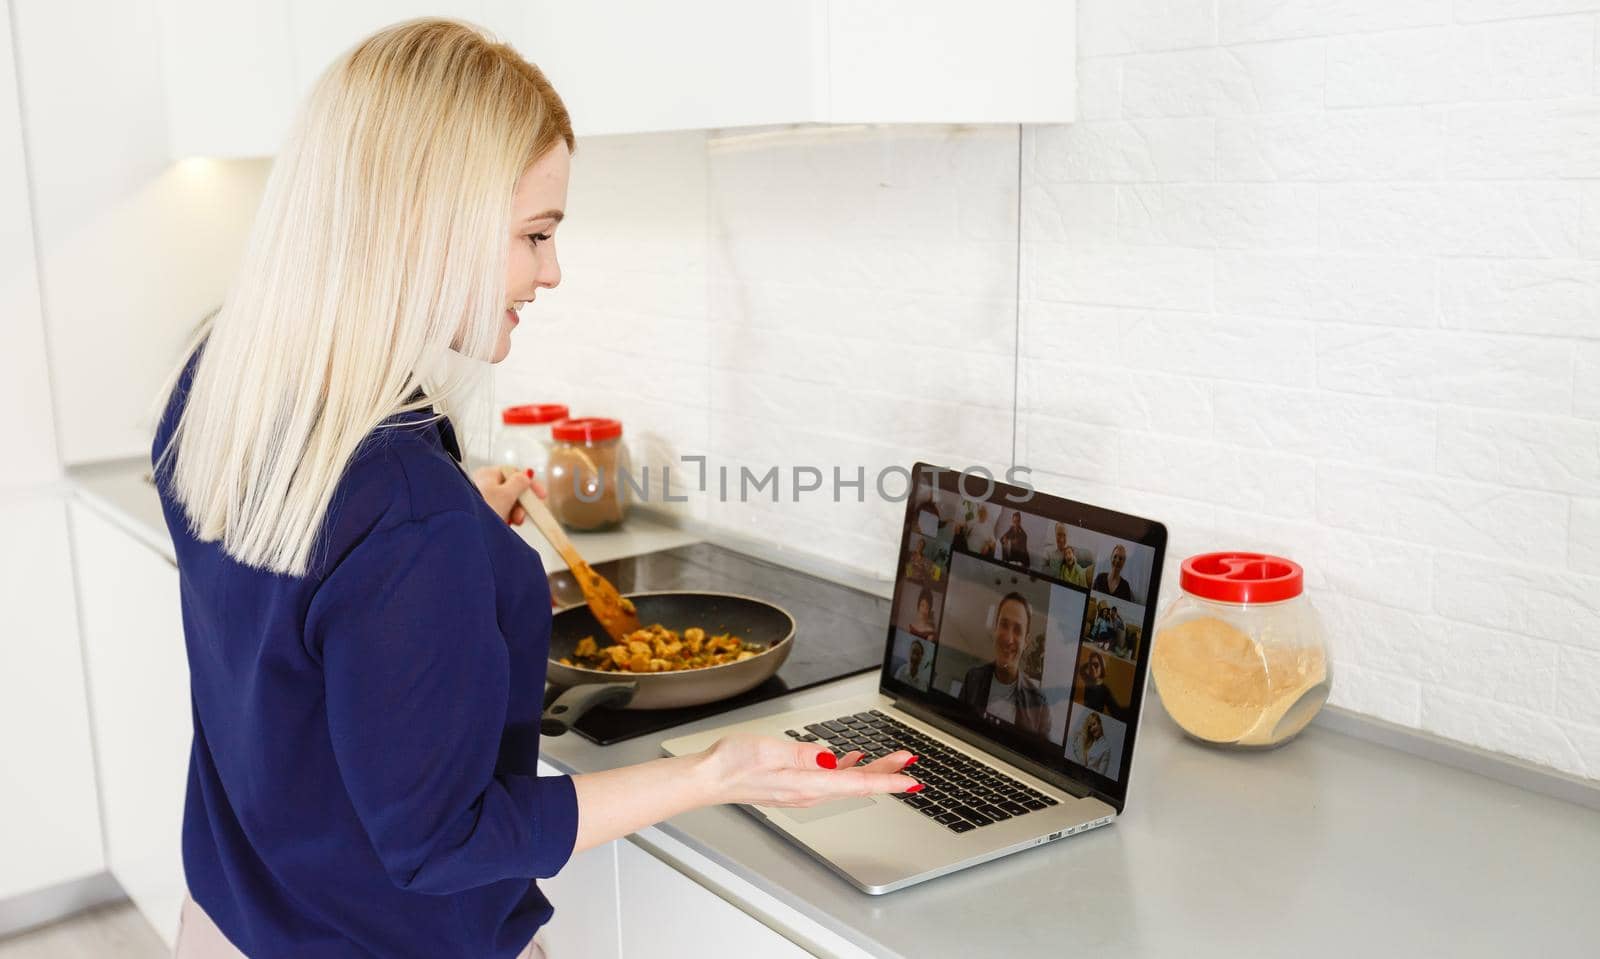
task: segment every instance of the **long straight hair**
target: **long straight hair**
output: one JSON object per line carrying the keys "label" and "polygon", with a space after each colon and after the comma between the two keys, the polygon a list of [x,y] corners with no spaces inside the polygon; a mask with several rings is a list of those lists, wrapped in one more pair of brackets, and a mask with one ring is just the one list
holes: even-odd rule
{"label": "long straight hair", "polygon": [[292,576],[308,571],[335,488],[363,440],[391,416],[432,405],[449,414],[488,368],[507,304],[504,283],[513,191],[522,173],[549,149],[575,144],[566,108],[540,70],[475,27],[449,20],[423,19],[388,27],[355,46],[324,73],[309,96],[272,171],[237,280],[192,348],[201,350],[184,410],[162,459],[170,468],[170,488],[198,539],[221,542],[226,553],[242,564]]}

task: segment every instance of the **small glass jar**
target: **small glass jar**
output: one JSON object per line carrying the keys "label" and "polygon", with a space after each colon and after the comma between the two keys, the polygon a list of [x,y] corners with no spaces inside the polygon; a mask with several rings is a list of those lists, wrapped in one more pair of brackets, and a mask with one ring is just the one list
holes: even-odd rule
{"label": "small glass jar", "polygon": [[1304,729],[1326,701],[1331,687],[1331,668],[1324,630],[1304,593],[1302,567],[1287,559],[1259,553],[1221,552],[1196,555],[1183,562],[1180,577],[1181,595],[1165,612],[1155,630],[1150,671],[1165,710],[1188,735],[1210,744],[1247,748],[1270,748],[1284,743]]}
{"label": "small glass jar", "polygon": [[567,405],[552,403],[511,406],[502,411],[500,428],[494,433],[493,464],[509,466],[521,470],[532,470],[542,481],[552,446],[551,427],[554,423],[569,417]]}
{"label": "small glass jar", "polygon": [[616,419],[588,417],[560,421],[551,427],[553,443],[548,463],[548,503],[553,514],[562,525],[573,530],[590,531],[615,527],[624,520],[629,506],[630,457],[622,441],[622,423]]}

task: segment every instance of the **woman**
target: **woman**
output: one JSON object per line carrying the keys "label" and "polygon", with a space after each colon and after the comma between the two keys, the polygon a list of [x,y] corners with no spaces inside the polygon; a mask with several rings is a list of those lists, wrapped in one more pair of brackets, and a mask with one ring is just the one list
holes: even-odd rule
{"label": "woman", "polygon": [[1104,681],[1106,668],[1103,656],[1098,652],[1090,651],[1081,663],[1078,671],[1080,686],[1078,701],[1090,709],[1120,718],[1126,711],[1127,704],[1119,702]]}
{"label": "woman", "polygon": [[906,555],[905,570],[906,579],[916,583],[927,584],[937,581],[940,577],[938,568],[927,555],[930,551],[927,540],[920,535],[913,535]]}
{"label": "woman", "polygon": [[1103,775],[1109,775],[1110,757],[1109,743],[1105,740],[1102,722],[1098,714],[1090,712],[1082,724],[1072,742],[1072,757],[1074,761]]}
{"label": "woman", "polygon": [[937,634],[938,630],[932,614],[934,597],[930,589],[923,587],[918,595],[916,603],[916,620],[907,627],[907,631],[918,638],[931,641]]}
{"label": "woman", "polygon": [[534,880],[556,874],[573,854],[695,807],[730,802],[795,805],[913,787],[902,751],[865,766],[805,743],[731,736],[704,753],[580,776],[538,777],[538,724],[551,628],[551,600],[539,556],[506,526],[527,479],[467,478],[448,413],[487,365],[507,356],[518,309],[561,281],[554,236],[563,217],[573,136],[565,107],[539,70],[465,25],[430,19],[399,25],[369,38],[335,63],[318,83],[273,171],[235,287],[177,378],[155,443],[158,483],[179,566],[195,725],[182,846],[188,886],[178,956],[506,958],[539,954],[532,937],[553,912]]}
{"label": "woman", "polygon": [[1127,559],[1126,548],[1118,543],[1112,550],[1110,556],[1110,569],[1097,575],[1093,583],[1093,590],[1127,601],[1136,601],[1130,585],[1121,575]]}

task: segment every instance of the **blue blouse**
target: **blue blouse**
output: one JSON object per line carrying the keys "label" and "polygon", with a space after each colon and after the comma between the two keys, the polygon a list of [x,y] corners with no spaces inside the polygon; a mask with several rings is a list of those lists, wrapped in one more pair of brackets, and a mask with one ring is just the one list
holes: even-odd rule
{"label": "blue blouse", "polygon": [[[298,578],[245,567],[191,534],[163,473],[157,476],[166,520],[176,547],[191,685],[194,732],[183,826],[183,859],[190,894],[235,945],[253,959],[515,957],[553,912],[533,879],[555,875],[571,856],[579,816],[571,777],[537,777],[538,728],[551,628],[551,598],[540,558],[493,512],[457,464],[459,453],[449,421],[413,414],[396,418],[370,436],[339,482],[312,569]],[[188,377],[177,388],[157,434],[155,452],[165,448],[187,395]]]}

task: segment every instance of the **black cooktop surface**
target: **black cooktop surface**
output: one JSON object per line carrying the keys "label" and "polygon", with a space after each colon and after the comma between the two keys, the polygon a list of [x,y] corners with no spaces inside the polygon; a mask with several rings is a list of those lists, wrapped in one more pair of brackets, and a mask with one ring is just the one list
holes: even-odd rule
{"label": "black cooktop surface", "polygon": [[[612,581],[623,594],[657,590],[705,590],[745,594],[781,606],[792,614],[798,626],[792,651],[780,670],[764,684],[733,698],[696,707],[670,710],[635,710],[598,708],[581,718],[572,728],[596,744],[606,745],[644,735],[880,667],[889,617],[889,601],[860,591],[707,543],[700,543],[595,565],[595,569]],[[569,571],[550,575],[551,589],[559,607],[583,601],[581,593]],[[546,702],[559,691],[551,689]]]}

